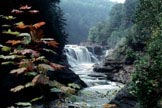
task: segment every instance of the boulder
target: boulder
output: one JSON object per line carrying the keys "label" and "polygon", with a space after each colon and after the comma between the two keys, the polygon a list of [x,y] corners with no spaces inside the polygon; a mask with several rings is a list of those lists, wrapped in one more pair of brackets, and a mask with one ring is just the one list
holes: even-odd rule
{"label": "boulder", "polygon": [[130,82],[130,78],[133,71],[134,72],[135,69],[133,65],[127,65],[123,64],[126,62],[120,61],[119,61],[111,59],[105,59],[102,63],[98,64],[96,64],[94,65],[94,69],[93,69],[95,72],[104,73],[107,75],[107,79],[113,81],[117,82],[126,83]]}
{"label": "boulder", "polygon": [[81,88],[81,89],[87,87],[87,85],[80,79],[78,75],[76,75],[73,71],[68,68],[65,68],[65,69],[58,71],[52,72],[48,72],[49,74],[47,75],[51,77],[50,78],[59,82],[65,85],[69,85],[67,84],[72,83],[78,84]]}
{"label": "boulder", "polygon": [[137,102],[137,101],[136,97],[132,95],[129,93],[129,89],[127,88],[129,88],[129,84],[127,84],[123,89],[118,92],[118,93],[115,97],[115,98],[110,101],[109,104],[113,104],[117,105],[117,108],[136,108]]}

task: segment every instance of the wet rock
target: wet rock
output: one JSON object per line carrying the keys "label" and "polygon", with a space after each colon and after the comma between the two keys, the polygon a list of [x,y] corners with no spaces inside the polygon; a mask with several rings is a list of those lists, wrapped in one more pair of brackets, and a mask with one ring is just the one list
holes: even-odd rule
{"label": "wet rock", "polygon": [[81,88],[81,89],[87,87],[87,85],[80,79],[78,75],[77,75],[71,70],[67,68],[64,69],[59,71],[51,72],[49,72],[48,76],[49,75],[51,79],[55,80],[65,85],[69,85],[67,84],[72,83],[78,84]]}
{"label": "wet rock", "polygon": [[113,72],[114,68],[110,66],[105,66],[95,65],[94,69],[92,69],[96,72],[103,72],[101,73]]}
{"label": "wet rock", "polygon": [[116,95],[114,99],[113,99],[108,103],[117,105],[117,108],[136,108],[137,102],[137,101],[136,97],[132,95],[129,93],[129,88],[128,90],[129,86],[130,85],[126,85],[123,89],[119,91],[117,95]]}
{"label": "wet rock", "polygon": [[95,72],[104,73],[107,75],[107,79],[112,81],[124,83],[130,82],[130,78],[132,71],[133,73],[135,69],[133,65],[125,65],[123,61],[119,61],[115,60],[108,58],[110,59],[105,59],[102,63],[98,64],[96,64],[94,65],[94,69],[93,69]]}

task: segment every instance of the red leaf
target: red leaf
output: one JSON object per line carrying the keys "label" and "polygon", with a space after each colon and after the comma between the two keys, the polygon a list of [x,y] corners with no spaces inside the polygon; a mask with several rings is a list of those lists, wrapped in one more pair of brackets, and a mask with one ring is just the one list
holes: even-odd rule
{"label": "red leaf", "polygon": [[51,46],[55,48],[58,48],[59,43],[54,40],[50,41],[47,42],[48,46]]}
{"label": "red leaf", "polygon": [[18,40],[9,40],[5,43],[10,44],[12,44],[12,46],[22,43],[22,41]]}
{"label": "red leaf", "polygon": [[49,82],[49,78],[47,76],[39,74],[38,76],[37,74],[37,76],[33,78],[32,82],[34,85],[37,84],[48,84]]}
{"label": "red leaf", "polygon": [[34,70],[34,65],[32,61],[27,61],[29,60],[25,61],[21,61],[19,64],[19,66],[20,68],[25,67],[27,68],[27,71],[31,71],[30,72]]}
{"label": "red leaf", "polygon": [[42,22],[39,22],[33,25],[36,29],[37,29],[45,25],[46,24],[43,20]]}
{"label": "red leaf", "polygon": [[19,54],[25,55],[26,54],[31,54],[35,57],[39,57],[39,53],[38,52],[31,49],[20,50],[16,50],[15,48],[14,53]]}
{"label": "red leaf", "polygon": [[29,13],[34,14],[39,13],[39,10],[32,10],[28,11]]}
{"label": "red leaf", "polygon": [[13,9],[11,12],[11,13],[22,14],[24,11],[16,9]]}
{"label": "red leaf", "polygon": [[20,22],[15,25],[17,25],[16,28],[23,29],[30,27],[29,25],[26,25],[22,22]]}
{"label": "red leaf", "polygon": [[52,67],[56,70],[60,70],[64,68],[66,67],[58,64],[52,63],[50,63],[51,68]]}
{"label": "red leaf", "polygon": [[12,74],[21,74],[27,71],[27,68],[23,67],[24,68],[15,69],[10,72]]}
{"label": "red leaf", "polygon": [[31,6],[25,5],[26,6],[22,6],[18,9],[24,10],[28,10],[31,9]]}
{"label": "red leaf", "polygon": [[30,33],[33,41],[40,41],[41,39],[42,37],[43,39],[44,35],[43,30],[39,29],[31,28],[31,29]]}

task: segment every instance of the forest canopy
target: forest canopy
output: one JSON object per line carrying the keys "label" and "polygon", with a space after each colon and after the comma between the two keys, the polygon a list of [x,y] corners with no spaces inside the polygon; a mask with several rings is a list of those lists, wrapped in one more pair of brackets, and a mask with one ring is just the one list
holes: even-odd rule
{"label": "forest canopy", "polygon": [[109,13],[112,7],[115,3],[112,2],[108,0],[69,0],[61,0],[60,6],[64,12],[65,15],[63,16],[65,17],[67,21],[66,22],[67,26],[66,27],[66,32],[69,34],[68,39],[69,43],[73,43],[74,44],[79,43],[83,41],[87,40],[89,28],[90,28],[95,25],[99,22],[109,18]]}

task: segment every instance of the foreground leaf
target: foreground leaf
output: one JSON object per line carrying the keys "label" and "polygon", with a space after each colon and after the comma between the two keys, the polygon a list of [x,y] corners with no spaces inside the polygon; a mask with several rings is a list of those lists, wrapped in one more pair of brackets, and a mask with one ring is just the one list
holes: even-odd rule
{"label": "foreground leaf", "polygon": [[57,54],[57,53],[50,49],[44,48],[42,50],[50,53]]}
{"label": "foreground leaf", "polygon": [[31,32],[30,30],[31,37],[34,42],[35,42],[42,40],[40,39],[44,37],[44,33],[43,30],[39,29],[34,29],[36,28],[31,27]]}
{"label": "foreground leaf", "polygon": [[11,47],[4,46],[0,49],[4,52],[8,52],[11,51]]}
{"label": "foreground leaf", "polygon": [[16,87],[11,89],[10,91],[13,92],[18,92],[25,88],[23,85],[20,85]]}
{"label": "foreground leaf", "polygon": [[67,85],[70,87],[76,89],[80,89],[80,86],[78,84],[72,83]]}
{"label": "foreground leaf", "polygon": [[7,65],[14,64],[16,63],[12,61],[8,61],[6,62],[2,62],[1,65]]}
{"label": "foreground leaf", "polygon": [[43,96],[41,96],[36,98],[35,98],[30,101],[33,102],[43,99]]}
{"label": "foreground leaf", "polygon": [[62,84],[57,81],[53,80],[55,81],[51,81],[49,82],[49,86],[58,88],[59,89],[64,93],[67,94],[73,94],[77,91],[75,89],[68,87],[66,87],[66,86]]}
{"label": "foreground leaf", "polygon": [[51,46],[55,48],[58,48],[59,43],[54,40],[50,41],[48,41],[47,44],[49,46]]}
{"label": "foreground leaf", "polygon": [[39,10],[29,10],[28,12],[32,14],[35,14],[39,13]]}
{"label": "foreground leaf", "polygon": [[27,70],[28,69],[24,67],[22,68],[11,70],[11,72],[9,73],[14,74],[18,74],[18,75],[26,72]]}
{"label": "foreground leaf", "polygon": [[37,29],[45,25],[46,24],[43,20],[42,22],[39,22],[33,25],[36,29]]}
{"label": "foreground leaf", "polygon": [[27,10],[31,9],[31,6],[25,5],[23,6],[22,6],[18,9],[23,10]]}
{"label": "foreground leaf", "polygon": [[31,49],[18,50],[15,49],[14,52],[16,54],[22,54],[23,55],[30,54],[35,57],[39,57],[39,53],[38,52]]}
{"label": "foreground leaf", "polygon": [[58,64],[56,64],[51,62],[50,65],[53,69],[57,70],[61,70],[62,69],[66,67]]}
{"label": "foreground leaf", "polygon": [[11,12],[11,13],[22,14],[24,11],[16,9],[13,9]]}
{"label": "foreground leaf", "polygon": [[26,56],[13,55],[6,56],[2,55],[0,55],[0,59],[9,60],[11,60],[23,58]]}
{"label": "foreground leaf", "polygon": [[38,74],[35,72],[29,72],[24,74],[27,76],[36,76]]}
{"label": "foreground leaf", "polygon": [[1,33],[5,34],[18,36],[20,35],[20,32],[15,31],[11,31],[11,29],[8,29],[8,31],[4,31]]}
{"label": "foreground leaf", "polygon": [[32,106],[32,104],[28,102],[19,102],[15,104],[19,106],[23,106],[26,107],[24,106],[28,107],[26,106]]}
{"label": "foreground leaf", "polygon": [[44,75],[41,74],[37,75],[37,76],[33,78],[32,82],[34,85],[39,84],[44,84],[44,85],[49,83],[49,77],[48,77]]}
{"label": "foreground leaf", "polygon": [[27,29],[25,28],[30,27],[26,25],[22,22],[17,23],[15,24],[16,26],[16,28],[23,29]]}
{"label": "foreground leaf", "polygon": [[50,89],[51,92],[59,93],[62,92],[61,89],[55,88]]}
{"label": "foreground leaf", "polygon": [[49,66],[51,65],[45,64],[39,64],[37,67],[39,72],[43,72],[44,73],[48,71],[49,70],[54,71],[53,67]]}
{"label": "foreground leaf", "polygon": [[11,27],[11,25],[4,24],[3,26],[2,24],[2,27],[7,28]]}
{"label": "foreground leaf", "polygon": [[13,16],[12,16],[3,16],[1,17],[7,20],[13,20],[17,18]]}
{"label": "foreground leaf", "polygon": [[12,46],[22,43],[24,43],[22,41],[18,40],[9,40],[5,43],[10,44],[12,44]]}

